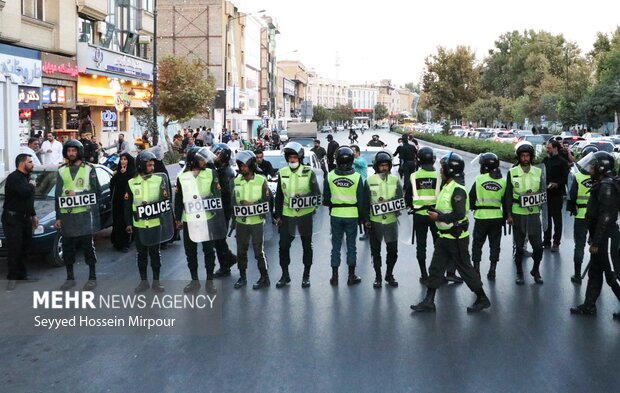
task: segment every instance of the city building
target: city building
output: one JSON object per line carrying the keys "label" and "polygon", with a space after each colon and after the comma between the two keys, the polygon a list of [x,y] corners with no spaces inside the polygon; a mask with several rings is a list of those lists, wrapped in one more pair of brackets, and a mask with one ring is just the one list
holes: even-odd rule
{"label": "city building", "polygon": [[307,100],[308,73],[305,66],[299,60],[284,60],[277,62],[278,70],[282,73],[278,76],[282,78],[283,88],[283,102],[282,113],[279,115],[287,121],[296,118],[302,117],[302,102]]}
{"label": "city building", "polygon": [[276,115],[277,66],[276,55],[276,35],[280,33],[278,29],[277,24],[273,18],[266,16],[264,17],[265,25],[261,31],[261,78],[260,91],[261,113],[264,122],[267,126],[271,126],[270,119],[275,119]]}
{"label": "city building", "polygon": [[345,105],[349,104],[349,83],[345,81],[333,80],[335,79],[322,78],[318,76],[314,72],[310,72],[308,80],[307,95],[308,99],[315,105],[320,105],[329,109],[333,108],[337,105]]}
{"label": "city building", "polygon": [[351,85],[349,88],[349,97],[355,114],[354,121],[357,122],[361,122],[370,123],[371,120],[374,120],[374,109],[378,101],[379,90],[375,87],[371,85]]}

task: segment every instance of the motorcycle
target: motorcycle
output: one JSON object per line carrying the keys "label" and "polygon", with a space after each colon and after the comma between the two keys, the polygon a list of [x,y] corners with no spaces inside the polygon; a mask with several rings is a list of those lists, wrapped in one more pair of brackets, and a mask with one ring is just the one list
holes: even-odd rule
{"label": "motorcycle", "polygon": [[119,163],[120,159],[119,155],[116,153],[109,154],[105,152],[104,152],[102,157],[101,158],[100,157],[99,164],[107,167],[111,170],[114,171],[117,167]]}

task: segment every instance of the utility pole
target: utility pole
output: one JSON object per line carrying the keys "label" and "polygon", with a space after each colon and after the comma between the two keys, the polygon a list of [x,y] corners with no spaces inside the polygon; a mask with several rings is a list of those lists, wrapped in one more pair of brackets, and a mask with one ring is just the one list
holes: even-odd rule
{"label": "utility pole", "polygon": [[154,6],[153,13],[154,17],[153,38],[153,100],[152,104],[153,114],[153,125],[154,129],[152,130],[153,140],[153,144],[155,147],[158,143],[159,136],[158,127],[158,87],[157,80],[158,76],[157,53],[157,18],[158,14],[157,7],[157,0],[154,0],[153,5]]}

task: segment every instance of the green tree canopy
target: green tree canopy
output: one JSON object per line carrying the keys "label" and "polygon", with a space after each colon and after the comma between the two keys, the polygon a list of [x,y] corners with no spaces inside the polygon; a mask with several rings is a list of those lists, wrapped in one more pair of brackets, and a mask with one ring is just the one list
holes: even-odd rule
{"label": "green tree canopy", "polygon": [[380,103],[379,103],[375,105],[374,111],[374,115],[376,120],[380,120],[385,119],[388,115],[388,108],[384,105]]}

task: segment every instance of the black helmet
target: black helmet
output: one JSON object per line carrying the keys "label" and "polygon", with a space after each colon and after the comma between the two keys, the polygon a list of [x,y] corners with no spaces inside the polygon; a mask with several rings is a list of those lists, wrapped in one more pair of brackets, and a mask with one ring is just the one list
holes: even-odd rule
{"label": "black helmet", "polygon": [[433,165],[436,159],[436,157],[434,151],[431,147],[426,146],[421,148],[420,148],[417,154],[418,165],[420,166],[425,165]]}
{"label": "black helmet", "polygon": [[296,142],[289,142],[284,148],[283,150],[285,158],[285,159],[288,163],[289,156],[292,155],[297,155],[300,163],[303,163],[304,157],[304,149],[302,145],[300,143]]}
{"label": "black helmet", "polygon": [[232,153],[232,151],[228,145],[223,143],[217,143],[219,144],[215,144],[211,147],[211,151],[217,156],[218,154],[220,155],[220,159],[222,162],[227,164],[230,160]]}
{"label": "black helmet", "polygon": [[345,170],[351,170],[354,159],[354,152],[350,147],[346,146],[340,146],[335,153],[335,158],[338,169]]}
{"label": "black helmet", "polygon": [[590,153],[595,153],[599,151],[599,149],[597,146],[593,145],[586,145],[581,151],[581,156],[584,157],[588,155]]}
{"label": "black helmet", "polygon": [[593,153],[589,154],[583,158],[577,163],[577,167],[581,169],[588,170],[588,168],[593,167],[595,173],[598,177],[610,174],[614,170],[615,162],[613,155],[607,152],[603,151],[598,151]]}
{"label": "black helmet", "polygon": [[146,151],[142,151],[137,157],[136,162],[137,173],[145,173],[146,171],[146,166],[149,161],[156,161],[156,157],[152,152]]}
{"label": "black helmet", "polygon": [[77,149],[77,160],[82,160],[84,156],[84,149],[83,145],[79,140],[71,139],[70,138],[63,146],[62,154],[65,159],[69,159],[68,158],[67,154],[68,148],[73,147]]}
{"label": "black helmet", "polygon": [[242,150],[237,153],[235,157],[236,162],[238,167],[242,164],[247,165],[254,173],[257,172],[256,156],[252,151]]}
{"label": "black helmet", "polygon": [[499,160],[497,155],[493,153],[487,152],[489,153],[483,153],[480,157],[480,173],[488,173],[494,170],[499,168]]}
{"label": "black helmet", "polygon": [[519,142],[516,146],[515,155],[518,162],[519,158],[519,155],[526,152],[530,154],[530,161],[533,161],[535,157],[535,150],[533,146],[530,142],[526,141],[521,141],[523,142]]}
{"label": "black helmet", "polygon": [[393,157],[392,157],[391,153],[390,153],[386,151],[380,151],[378,152],[377,152],[373,159],[373,169],[377,172],[378,172],[378,168],[381,163],[388,163],[389,165],[390,170],[391,172],[392,166],[392,161]]}
{"label": "black helmet", "polygon": [[455,177],[462,174],[464,170],[465,164],[463,159],[458,153],[449,152],[448,154],[441,158],[440,163],[444,176],[451,178]]}
{"label": "black helmet", "polygon": [[199,161],[204,161],[208,164],[213,162],[215,156],[208,148],[204,147],[193,147],[188,150],[186,159],[187,167],[191,169],[197,167]]}

